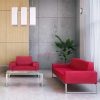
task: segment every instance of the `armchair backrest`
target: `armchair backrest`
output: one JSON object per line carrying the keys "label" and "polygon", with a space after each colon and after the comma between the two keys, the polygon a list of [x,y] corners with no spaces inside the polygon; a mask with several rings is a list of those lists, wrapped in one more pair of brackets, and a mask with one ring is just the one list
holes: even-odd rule
{"label": "armchair backrest", "polygon": [[94,70],[94,64],[91,62],[83,60],[79,58],[73,58],[71,61],[70,65],[72,66],[70,67],[76,70],[81,70],[85,71],[88,70],[92,70],[90,71]]}
{"label": "armchair backrest", "polygon": [[32,63],[32,56],[17,56],[16,59],[16,64],[19,65],[31,65]]}

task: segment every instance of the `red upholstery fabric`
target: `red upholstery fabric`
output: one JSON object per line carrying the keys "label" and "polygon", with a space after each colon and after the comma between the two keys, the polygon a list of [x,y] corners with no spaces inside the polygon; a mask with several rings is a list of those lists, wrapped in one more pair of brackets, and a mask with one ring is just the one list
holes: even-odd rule
{"label": "red upholstery fabric", "polygon": [[93,71],[94,69],[94,63],[93,62],[89,62],[88,69],[88,70]]}
{"label": "red upholstery fabric", "polygon": [[52,65],[53,68],[58,67],[62,67],[60,68],[65,67],[69,67],[71,65],[69,64],[52,64]]}
{"label": "red upholstery fabric", "polygon": [[9,63],[9,70],[11,70],[16,67],[16,63],[17,62],[13,61]]}
{"label": "red upholstery fabric", "polygon": [[23,57],[19,56],[17,58],[16,56],[16,61],[14,61],[10,62],[9,66],[9,70],[20,71],[26,71],[39,70],[39,63],[37,62],[32,62],[32,57],[30,56],[21,56]]}
{"label": "red upholstery fabric", "polygon": [[31,65],[32,63],[32,57],[30,56],[17,56],[16,59],[16,64],[19,65]]}
{"label": "red upholstery fabric", "polygon": [[37,62],[33,62],[33,65],[36,70],[39,70],[39,63]]}
{"label": "red upholstery fabric", "polygon": [[32,66],[16,66],[11,68],[13,69],[11,70],[16,71],[20,71],[18,70],[23,71],[24,70],[25,71],[29,70],[27,71],[36,70],[36,68]]}
{"label": "red upholstery fabric", "polygon": [[88,65],[91,63],[84,60],[77,58],[73,58],[71,61],[71,67],[75,70],[79,70],[83,71],[81,70],[85,71],[83,70],[88,70],[90,66]]}
{"label": "red upholstery fabric", "polygon": [[97,82],[97,72],[94,71],[94,67],[92,62],[89,62],[78,58],[74,58],[70,61],[72,62],[68,64],[52,64],[52,71],[63,83],[68,84],[96,84]]}
{"label": "red upholstery fabric", "polygon": [[69,68],[65,67],[60,68],[62,67],[58,68],[54,67],[53,69],[55,74],[64,82],[65,78],[64,73],[65,75],[65,70],[68,71],[72,71],[72,69],[68,67]]}
{"label": "red upholstery fabric", "polygon": [[66,83],[73,84],[80,84],[84,83],[85,84],[96,84],[97,82],[97,73],[94,71],[65,71],[65,83],[68,82]]}

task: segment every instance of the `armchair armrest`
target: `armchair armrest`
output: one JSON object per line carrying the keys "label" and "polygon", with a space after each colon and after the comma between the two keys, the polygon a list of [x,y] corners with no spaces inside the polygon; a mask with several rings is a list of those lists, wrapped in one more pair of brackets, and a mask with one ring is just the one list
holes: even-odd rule
{"label": "armchair armrest", "polygon": [[12,70],[14,70],[12,69],[16,66],[16,62],[14,61],[13,61],[9,63],[9,68],[7,69]]}
{"label": "armchair armrest", "polygon": [[39,70],[39,63],[37,62],[33,62],[32,66],[36,69],[34,70]]}
{"label": "armchair armrest", "polygon": [[97,72],[93,71],[65,71],[65,78],[66,82],[71,83],[72,83],[76,84],[74,83],[79,84],[84,84],[82,83],[91,84],[96,84],[97,82]]}

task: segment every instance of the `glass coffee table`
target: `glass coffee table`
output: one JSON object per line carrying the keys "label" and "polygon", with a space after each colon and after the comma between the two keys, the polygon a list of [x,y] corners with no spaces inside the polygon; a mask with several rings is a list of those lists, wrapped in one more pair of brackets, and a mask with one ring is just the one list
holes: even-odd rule
{"label": "glass coffee table", "polygon": [[10,75],[15,75],[13,76],[22,75],[37,75],[38,77],[39,82],[42,87],[43,85],[43,73],[42,73],[38,71],[14,71],[8,70],[6,73],[6,86],[8,86],[8,81],[10,77]]}

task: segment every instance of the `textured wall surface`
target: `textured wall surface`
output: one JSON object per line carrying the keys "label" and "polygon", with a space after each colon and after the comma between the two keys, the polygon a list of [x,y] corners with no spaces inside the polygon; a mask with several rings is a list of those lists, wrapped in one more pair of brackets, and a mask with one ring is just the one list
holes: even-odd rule
{"label": "textured wall surface", "polygon": [[76,36],[75,41],[76,39],[77,49],[76,56],[79,57],[80,57],[80,52],[79,54],[80,50],[80,0],[76,0]]}
{"label": "textured wall surface", "polygon": [[61,38],[65,39],[65,38],[69,37],[75,40],[76,30],[76,25],[75,27],[76,21],[75,22],[76,16],[76,0],[30,0],[30,6],[36,7],[37,11],[37,22],[36,26],[30,26],[30,34],[29,38],[30,44],[29,48],[30,54],[31,55],[33,56],[33,60],[36,60],[40,62],[41,69],[42,68],[51,68],[51,64],[59,61],[59,60],[57,56],[56,51],[54,44],[55,38],[55,34],[58,34]]}

